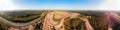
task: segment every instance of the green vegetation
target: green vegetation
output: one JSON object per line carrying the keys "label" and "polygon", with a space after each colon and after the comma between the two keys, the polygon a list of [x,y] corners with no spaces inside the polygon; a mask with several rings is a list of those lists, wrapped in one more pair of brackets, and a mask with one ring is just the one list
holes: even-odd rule
{"label": "green vegetation", "polygon": [[9,21],[22,23],[28,22],[33,20],[39,18],[43,11],[13,11],[11,12],[6,12],[6,14],[2,15],[1,16]]}
{"label": "green vegetation", "polygon": [[5,24],[1,22],[0,23],[0,30],[8,30],[9,27]]}

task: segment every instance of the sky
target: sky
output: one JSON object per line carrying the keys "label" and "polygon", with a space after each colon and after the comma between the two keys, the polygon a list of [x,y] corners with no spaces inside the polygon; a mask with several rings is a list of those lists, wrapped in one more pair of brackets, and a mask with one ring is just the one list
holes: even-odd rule
{"label": "sky", "polygon": [[33,10],[40,9],[51,9],[56,10],[54,9],[62,10],[60,9],[64,10],[68,9],[69,11],[69,9],[78,10],[120,10],[120,5],[119,7],[120,3],[120,0],[0,0],[0,11],[4,11],[13,10],[28,10],[35,9]]}
{"label": "sky", "polygon": [[89,6],[94,6],[100,3],[100,0],[33,0],[35,1],[31,0],[16,0],[14,1],[18,3],[15,3],[21,6],[24,6],[24,8],[35,9],[33,8],[44,9],[50,9],[48,8],[53,9],[58,9],[56,8],[60,9],[64,8],[62,9],[67,8],[75,8],[80,7],[81,8],[85,7],[85,8]]}

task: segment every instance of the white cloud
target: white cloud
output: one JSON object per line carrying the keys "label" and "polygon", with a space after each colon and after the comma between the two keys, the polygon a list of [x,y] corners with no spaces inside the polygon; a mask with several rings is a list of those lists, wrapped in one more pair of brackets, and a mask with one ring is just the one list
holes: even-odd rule
{"label": "white cloud", "polygon": [[107,10],[114,11],[118,11],[119,10],[120,12],[120,0],[105,0],[102,5],[95,9],[103,10]]}
{"label": "white cloud", "polygon": [[0,11],[6,11],[18,9],[18,8],[19,7],[12,3],[12,0],[11,0],[0,0]]}

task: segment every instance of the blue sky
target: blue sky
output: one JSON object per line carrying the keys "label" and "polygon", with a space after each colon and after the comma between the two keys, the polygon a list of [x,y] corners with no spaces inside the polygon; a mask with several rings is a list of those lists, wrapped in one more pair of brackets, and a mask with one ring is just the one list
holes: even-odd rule
{"label": "blue sky", "polygon": [[59,10],[62,9],[64,10],[65,9],[74,9],[72,10],[76,9],[74,10],[78,9],[79,10],[84,9],[82,10],[86,9],[90,10],[94,9],[101,10],[120,10],[120,0],[0,0],[0,11],[14,10],[18,10],[22,9],[20,10],[29,9],[54,9],[52,10],[57,9]]}
{"label": "blue sky", "polygon": [[103,1],[101,0],[13,0],[13,2],[21,7],[31,9],[37,8],[40,9],[46,9],[50,8],[52,9],[56,9],[59,8],[57,9],[61,8],[59,9],[66,8],[81,8],[92,7],[97,6]]}

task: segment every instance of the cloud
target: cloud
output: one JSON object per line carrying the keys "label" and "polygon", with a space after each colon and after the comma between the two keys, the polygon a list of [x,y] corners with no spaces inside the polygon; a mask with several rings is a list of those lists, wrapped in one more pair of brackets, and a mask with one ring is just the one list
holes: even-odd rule
{"label": "cloud", "polygon": [[19,7],[12,3],[12,0],[0,0],[0,11],[5,11],[14,10],[18,8]]}
{"label": "cloud", "polygon": [[120,11],[120,0],[104,0],[103,4],[97,8],[95,9],[101,10],[105,10],[116,11]]}

